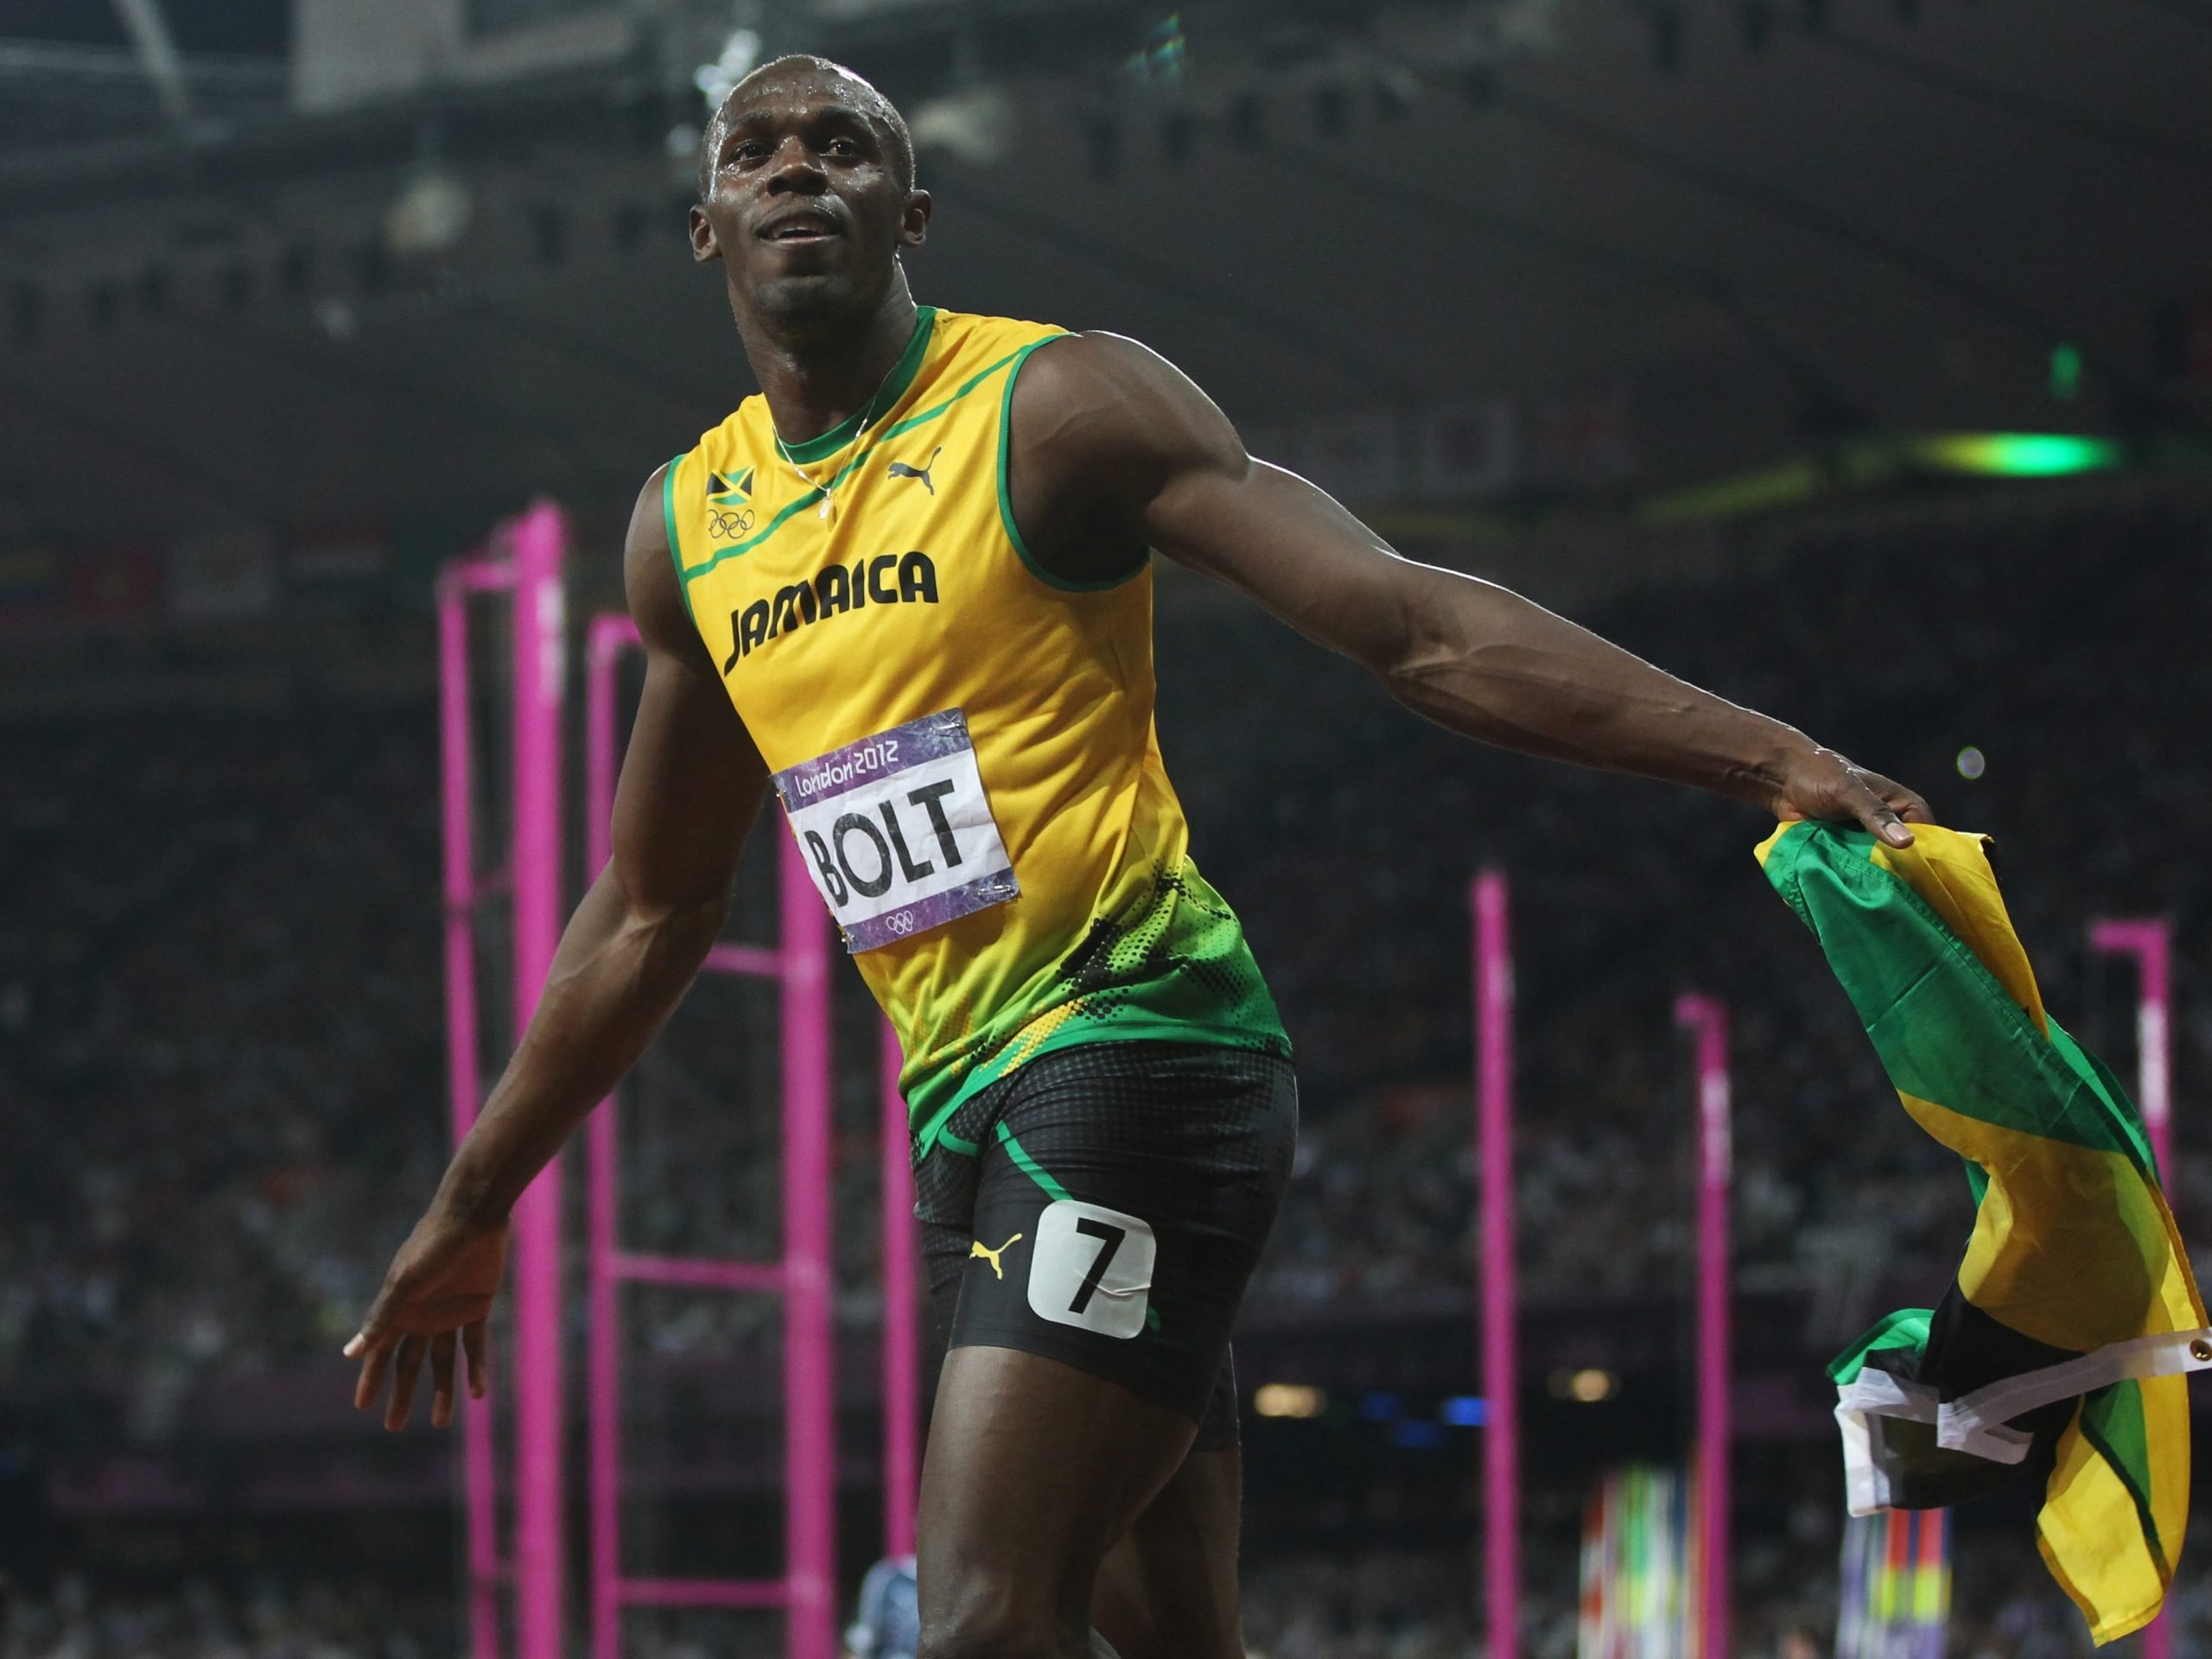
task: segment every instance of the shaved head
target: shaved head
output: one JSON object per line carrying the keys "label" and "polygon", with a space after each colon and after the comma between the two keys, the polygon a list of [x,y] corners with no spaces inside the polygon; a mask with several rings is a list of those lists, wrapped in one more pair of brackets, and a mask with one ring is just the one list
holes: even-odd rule
{"label": "shaved head", "polygon": [[699,191],[702,199],[709,193],[721,133],[729,112],[765,85],[776,81],[838,85],[854,108],[880,130],[899,188],[912,190],[916,173],[913,144],[906,123],[893,105],[866,79],[851,69],[817,55],[793,53],[755,67],[735,85],[710,118],[702,137],[699,161]]}

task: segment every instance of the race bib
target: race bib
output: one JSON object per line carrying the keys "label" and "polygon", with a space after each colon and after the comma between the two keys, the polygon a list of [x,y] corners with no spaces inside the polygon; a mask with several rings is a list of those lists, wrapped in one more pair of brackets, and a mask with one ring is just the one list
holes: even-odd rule
{"label": "race bib", "polygon": [[1140,1217],[1070,1198],[1047,1203],[1040,1214],[1027,1285],[1028,1306],[1041,1318],[1119,1339],[1134,1338],[1145,1330],[1158,1243],[1152,1227]]}
{"label": "race bib", "polygon": [[923,717],[778,772],[773,780],[815,884],[841,928],[849,952],[863,953],[1019,896],[1018,885],[990,810],[963,710],[956,709]]}

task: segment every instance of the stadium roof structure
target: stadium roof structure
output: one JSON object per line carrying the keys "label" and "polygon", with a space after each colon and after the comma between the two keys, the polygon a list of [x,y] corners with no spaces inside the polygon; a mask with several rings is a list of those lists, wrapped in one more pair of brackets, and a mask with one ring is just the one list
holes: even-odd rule
{"label": "stadium roof structure", "polygon": [[[1512,0],[1370,5],[1222,0],[1169,16],[1128,0],[823,0],[784,10],[760,48],[819,47],[877,78],[928,134],[922,181],[938,197],[930,246],[910,267],[925,301],[1132,333],[1177,359],[1255,432],[1354,411],[1493,398],[1625,425],[1642,492],[1757,467],[1869,432],[2056,432],[2107,437],[2199,423],[2212,353],[2212,6],[2193,1]],[[100,544],[162,527],[490,518],[536,493],[618,500],[752,388],[718,291],[681,242],[697,68],[727,48],[728,5],[611,6],[610,56],[514,55],[512,72],[437,80],[309,113],[299,108],[295,14],[275,0],[170,7],[177,77],[169,91],[130,29],[52,24],[134,11],[21,0],[1,11],[0,268],[0,540]],[[526,0],[434,0],[476,17]]]}

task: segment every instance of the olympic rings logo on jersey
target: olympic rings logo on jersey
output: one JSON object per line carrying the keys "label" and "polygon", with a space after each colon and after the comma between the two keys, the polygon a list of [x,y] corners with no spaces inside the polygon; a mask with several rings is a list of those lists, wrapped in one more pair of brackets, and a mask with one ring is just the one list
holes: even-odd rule
{"label": "olympic rings logo on jersey", "polygon": [[755,522],[755,515],[749,508],[726,509],[710,508],[708,525],[709,537],[717,539],[734,538],[750,532]]}

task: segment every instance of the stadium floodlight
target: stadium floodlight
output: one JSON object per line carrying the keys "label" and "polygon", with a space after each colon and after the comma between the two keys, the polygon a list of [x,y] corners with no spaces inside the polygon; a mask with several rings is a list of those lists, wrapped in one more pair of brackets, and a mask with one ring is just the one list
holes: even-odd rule
{"label": "stadium floodlight", "polygon": [[461,179],[443,168],[429,166],[417,172],[393,200],[384,216],[385,240],[391,253],[403,257],[440,254],[460,244],[474,216],[474,194]]}
{"label": "stadium floodlight", "polygon": [[694,73],[694,83],[710,107],[719,107],[729,93],[760,60],[763,44],[762,37],[752,29],[738,28],[728,35],[716,60],[700,65]]}
{"label": "stadium floodlight", "polygon": [[2075,435],[1997,432],[1934,435],[1915,442],[1914,456],[1925,464],[1948,472],[2005,477],[2055,477],[2119,467],[2126,459],[2125,446],[2117,440]]}

